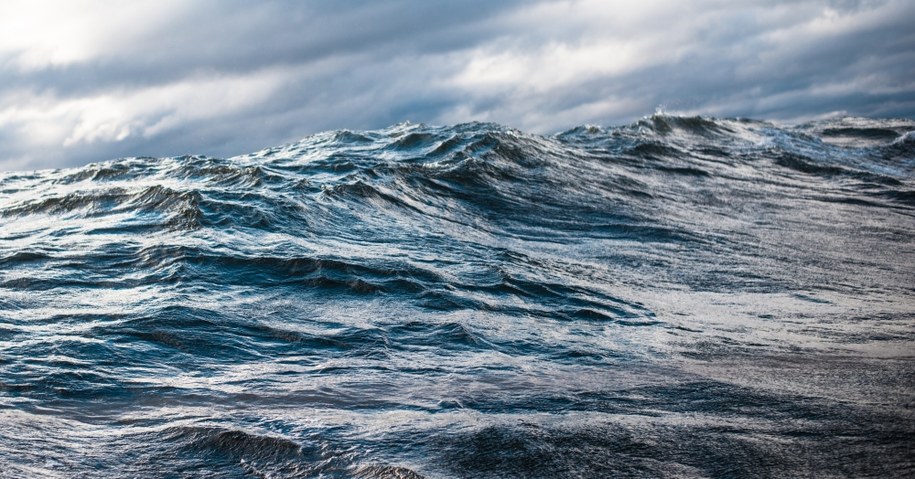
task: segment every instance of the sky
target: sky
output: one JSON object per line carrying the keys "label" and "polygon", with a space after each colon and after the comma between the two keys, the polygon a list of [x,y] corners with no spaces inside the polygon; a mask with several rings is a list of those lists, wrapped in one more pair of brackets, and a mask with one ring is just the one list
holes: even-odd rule
{"label": "sky", "polygon": [[438,125],[487,120],[534,133],[550,134],[583,124],[624,125],[659,110],[678,114],[753,118],[792,123],[834,116],[915,117],[915,2],[910,0],[682,1],[665,0],[467,1],[402,0],[372,1],[212,1],[134,0],[128,1],[0,1],[0,171],[69,167],[121,157],[193,154],[226,157],[293,142],[313,133],[335,129],[374,129],[405,121]]}

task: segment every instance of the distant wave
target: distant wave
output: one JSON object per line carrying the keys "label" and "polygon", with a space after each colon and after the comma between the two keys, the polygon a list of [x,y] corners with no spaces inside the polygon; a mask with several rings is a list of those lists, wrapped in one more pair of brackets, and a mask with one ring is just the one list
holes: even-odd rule
{"label": "distant wave", "polygon": [[846,118],[789,126],[762,121],[657,114],[623,127],[582,126],[551,136],[534,135],[487,122],[438,127],[405,123],[374,131],[332,131],[239,157],[126,158],[69,169],[0,173],[0,468],[15,476],[427,477],[894,476],[913,475],[915,381],[915,120]]}

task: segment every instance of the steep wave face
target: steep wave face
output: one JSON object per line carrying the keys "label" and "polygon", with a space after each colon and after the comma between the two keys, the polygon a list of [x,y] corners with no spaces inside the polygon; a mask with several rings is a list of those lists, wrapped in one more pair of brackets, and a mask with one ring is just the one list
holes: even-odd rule
{"label": "steep wave face", "polygon": [[446,127],[405,124],[370,132],[335,131],[241,157],[132,158],[64,170],[0,174],[0,473],[12,477],[682,477],[913,476],[915,441],[915,121],[844,119],[787,127],[757,121],[656,115],[620,128],[580,127],[548,138],[480,122]]}

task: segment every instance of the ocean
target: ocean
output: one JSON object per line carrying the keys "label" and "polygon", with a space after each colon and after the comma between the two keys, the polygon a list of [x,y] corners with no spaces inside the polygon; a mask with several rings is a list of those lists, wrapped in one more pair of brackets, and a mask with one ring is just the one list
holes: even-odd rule
{"label": "ocean", "polygon": [[842,118],[790,126],[759,120],[656,115],[619,127],[582,126],[556,135],[535,135],[491,123],[433,126],[405,123],[374,131],[332,131],[232,159],[197,156],[119,159],[68,169],[0,173],[0,477],[325,477],[395,478],[584,477],[915,477],[915,120]]}

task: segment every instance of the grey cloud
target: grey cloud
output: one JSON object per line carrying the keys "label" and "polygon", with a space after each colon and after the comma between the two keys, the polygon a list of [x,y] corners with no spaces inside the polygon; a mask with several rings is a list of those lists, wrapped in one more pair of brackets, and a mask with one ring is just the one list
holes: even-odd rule
{"label": "grey cloud", "polygon": [[143,36],[140,42],[121,45],[114,39],[112,48],[90,61],[23,74],[7,69],[0,72],[0,77],[7,86],[28,86],[38,89],[50,89],[62,94],[86,94],[117,87],[139,87],[176,81],[201,74],[241,74],[270,67],[303,65],[332,57],[361,56],[389,57],[408,54],[431,54],[469,47],[493,36],[497,27],[483,25],[491,16],[509,8],[512,2],[468,2],[463,5],[400,1],[385,2],[348,3],[346,9],[339,11],[330,5],[320,6],[304,2],[269,2],[257,4],[206,2],[163,30],[154,30]]}
{"label": "grey cloud", "polygon": [[[70,166],[124,156],[168,156],[188,153],[227,156],[292,141],[318,131],[337,128],[370,129],[405,120],[434,123],[480,120],[494,121],[546,134],[584,123],[623,124],[662,107],[681,112],[787,120],[809,118],[836,111],[856,115],[913,117],[915,108],[915,33],[908,24],[915,15],[915,4],[906,1],[704,2],[647,2],[641,6],[589,1],[553,2],[428,2],[400,0],[392,2],[200,2],[185,4],[165,21],[146,27],[140,18],[130,38],[112,38],[86,58],[25,68],[16,63],[28,50],[0,50],[0,170]],[[103,6],[86,14],[89,21],[105,22]]]}

